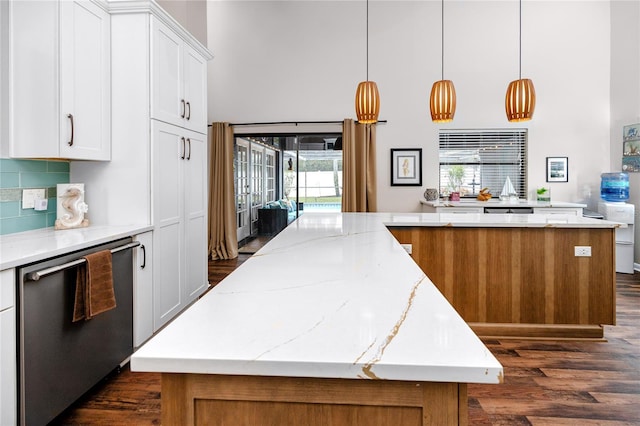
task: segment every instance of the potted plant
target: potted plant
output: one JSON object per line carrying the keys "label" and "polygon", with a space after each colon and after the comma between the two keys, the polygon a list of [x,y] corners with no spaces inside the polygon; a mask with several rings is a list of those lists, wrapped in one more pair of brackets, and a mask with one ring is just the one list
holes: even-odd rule
{"label": "potted plant", "polygon": [[536,190],[537,196],[537,201],[548,202],[550,202],[550,188],[541,187]]}

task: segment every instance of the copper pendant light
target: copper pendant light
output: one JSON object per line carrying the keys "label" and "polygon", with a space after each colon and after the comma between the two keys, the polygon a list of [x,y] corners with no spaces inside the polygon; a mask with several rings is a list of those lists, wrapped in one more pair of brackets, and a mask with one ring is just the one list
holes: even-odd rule
{"label": "copper pendant light", "polygon": [[355,98],[355,106],[358,122],[365,124],[377,123],[378,119],[380,104],[380,99],[378,89],[376,83],[368,80],[368,64],[369,60],[368,47],[368,8],[368,0],[367,0],[366,5],[366,81],[360,82],[357,88]]}
{"label": "copper pendant light", "polygon": [[536,98],[534,85],[531,79],[522,79],[521,73],[522,29],[522,19],[521,6],[522,0],[519,0],[519,79],[511,82],[508,87],[505,98],[505,108],[507,117],[509,122],[518,122],[531,120],[535,109]]}
{"label": "copper pendant light", "polygon": [[441,1],[441,14],[442,18],[441,29],[442,33],[441,40],[441,56],[442,80],[437,81],[433,84],[430,96],[430,110],[433,123],[437,123],[452,122],[454,117],[456,108],[456,94],[454,85],[452,81],[444,79],[444,0]]}

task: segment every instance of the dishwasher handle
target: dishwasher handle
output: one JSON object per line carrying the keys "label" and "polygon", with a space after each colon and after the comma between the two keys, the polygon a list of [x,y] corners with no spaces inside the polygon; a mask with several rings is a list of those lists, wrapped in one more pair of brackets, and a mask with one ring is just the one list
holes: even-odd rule
{"label": "dishwasher handle", "polygon": [[[41,278],[48,275],[73,267],[81,264],[86,262],[85,258],[81,258],[76,260],[65,263],[64,264],[55,266],[38,271],[25,274],[25,281],[37,281]],[[140,245],[140,241],[136,241],[114,248],[110,250],[112,254],[121,251],[136,247]]]}

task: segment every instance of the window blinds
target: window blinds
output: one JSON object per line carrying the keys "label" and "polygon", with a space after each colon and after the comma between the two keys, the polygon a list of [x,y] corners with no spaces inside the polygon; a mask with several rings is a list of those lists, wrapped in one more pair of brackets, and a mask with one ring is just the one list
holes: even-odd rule
{"label": "window blinds", "polygon": [[458,190],[462,196],[475,196],[483,188],[488,187],[494,197],[499,197],[508,176],[516,192],[520,198],[526,198],[527,186],[526,180],[527,158],[527,129],[460,130],[445,129],[439,132],[440,193],[445,194]]}

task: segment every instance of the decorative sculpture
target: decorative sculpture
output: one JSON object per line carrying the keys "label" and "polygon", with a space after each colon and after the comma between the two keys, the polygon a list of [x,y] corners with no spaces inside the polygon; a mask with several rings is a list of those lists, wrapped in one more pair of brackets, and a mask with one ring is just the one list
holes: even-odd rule
{"label": "decorative sculpture", "polygon": [[89,226],[89,220],[83,217],[88,210],[88,206],[84,201],[84,184],[58,184],[57,189],[58,194],[57,213],[57,219],[54,226],[55,230],[85,227]]}

